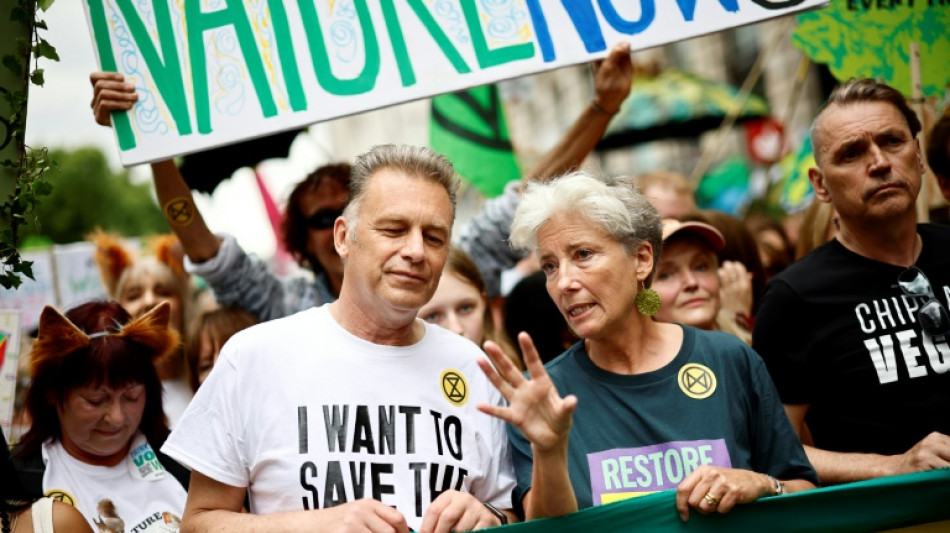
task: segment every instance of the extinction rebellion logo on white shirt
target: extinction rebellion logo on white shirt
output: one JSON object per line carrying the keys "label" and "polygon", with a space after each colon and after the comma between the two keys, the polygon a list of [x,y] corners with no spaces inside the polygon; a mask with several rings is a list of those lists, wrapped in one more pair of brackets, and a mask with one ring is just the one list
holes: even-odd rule
{"label": "extinction rebellion logo on white shirt", "polygon": [[325,508],[368,497],[387,503],[402,501],[397,492],[413,490],[414,515],[420,518],[427,505],[446,490],[465,490],[465,480],[469,474],[465,453],[466,434],[463,428],[463,419],[470,423],[469,418],[452,413],[467,402],[470,395],[469,383],[460,370],[446,369],[439,374],[439,382],[428,382],[437,387],[446,405],[445,409],[435,409],[425,405],[320,404],[317,412],[305,405],[297,406],[298,434],[298,454],[305,457],[299,468],[302,508],[306,510]]}

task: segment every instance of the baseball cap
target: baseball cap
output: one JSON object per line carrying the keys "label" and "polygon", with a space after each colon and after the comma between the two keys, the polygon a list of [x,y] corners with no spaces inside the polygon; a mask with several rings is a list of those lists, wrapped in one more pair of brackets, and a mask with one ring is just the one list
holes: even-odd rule
{"label": "baseball cap", "polygon": [[725,246],[725,239],[721,232],[712,226],[701,222],[692,221],[682,222],[675,219],[663,219],[663,241],[666,241],[675,234],[689,233],[698,237],[707,243],[713,251],[718,252],[722,250]]}

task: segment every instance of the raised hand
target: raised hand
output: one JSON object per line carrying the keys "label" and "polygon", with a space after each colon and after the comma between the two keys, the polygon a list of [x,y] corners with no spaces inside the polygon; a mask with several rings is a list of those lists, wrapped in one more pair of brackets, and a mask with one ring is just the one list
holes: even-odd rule
{"label": "raised hand", "polygon": [[133,107],[138,98],[134,84],[125,82],[122,74],[114,72],[94,72],[89,76],[94,92],[91,104],[96,122],[104,126],[111,126],[111,113],[115,111],[127,111]]}
{"label": "raised hand", "polygon": [[479,360],[480,368],[508,402],[509,406],[499,406],[479,404],[478,409],[485,413],[499,418],[517,427],[532,444],[536,454],[549,451],[559,447],[566,448],[573,413],[578,400],[572,395],[562,398],[546,372],[536,349],[529,335],[523,332],[518,337],[530,379],[523,376],[497,344],[487,340],[484,348],[495,367],[486,360]]}
{"label": "raised hand", "polygon": [[606,58],[594,62],[594,84],[595,90],[594,101],[601,109],[613,113],[619,110],[621,104],[627,97],[631,91],[634,74],[634,69],[630,54],[630,43],[622,42],[614,45]]}

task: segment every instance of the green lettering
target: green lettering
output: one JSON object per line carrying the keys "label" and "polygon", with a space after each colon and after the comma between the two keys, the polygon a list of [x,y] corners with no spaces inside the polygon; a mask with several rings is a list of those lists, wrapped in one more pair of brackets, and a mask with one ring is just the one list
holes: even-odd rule
{"label": "green lettering", "polygon": [[620,463],[622,475],[622,487],[627,488],[636,487],[636,483],[630,479],[632,474],[633,474],[633,470],[630,465],[632,461],[632,456],[624,456],[620,458]]}
{"label": "green lettering", "polygon": [[534,44],[530,42],[507,46],[495,49],[489,49],[474,0],[461,0],[461,5],[471,37],[475,53],[481,68],[486,68],[503,64],[511,61],[530,58],[534,56]]}
{"label": "green lettering", "polygon": [[463,74],[470,73],[471,71],[464,59],[454,46],[449,38],[443,31],[422,1],[423,0],[409,0],[408,3],[424,26],[428,32],[436,42],[440,49],[458,73]]}
{"label": "green lettering", "polygon": [[374,87],[380,68],[380,54],[374,27],[365,0],[355,0],[355,5],[362,31],[365,54],[363,71],[355,79],[344,80],[336,77],[332,72],[327,47],[313,0],[297,0],[309,46],[312,60],[318,82],[329,93],[339,95],[353,95],[366,93]]}
{"label": "green lettering", "polygon": [[705,465],[713,463],[713,459],[707,454],[712,451],[712,445],[703,445],[698,448],[700,459],[700,464]]}
{"label": "green lettering", "polygon": [[381,6],[395,56],[403,86],[406,87],[416,84],[416,80],[409,57],[406,44],[395,8],[391,0],[381,0],[380,4]]}
{"label": "green lettering", "polygon": [[673,483],[677,483],[683,479],[683,467],[681,458],[677,449],[669,449],[664,455],[664,459],[665,471],[668,482]]}
{"label": "green lettering", "polygon": [[620,482],[618,476],[618,464],[616,459],[607,459],[602,462],[602,470],[605,486],[605,490],[610,490],[614,488],[620,488]]}
{"label": "green lettering", "polygon": [[663,456],[663,452],[656,452],[649,454],[648,458],[654,462],[654,468],[655,478],[657,486],[663,485],[662,466],[661,461]]}
{"label": "green lettering", "polygon": [[272,0],[268,2],[283,75],[287,88],[291,108],[295,111],[307,110],[307,104],[297,67],[297,62],[290,32],[286,11],[282,0]]}
{"label": "green lettering", "polygon": [[264,117],[276,116],[277,111],[273,96],[265,74],[263,64],[243,2],[239,0],[225,0],[225,7],[220,10],[208,13],[201,12],[201,0],[185,0],[185,13],[193,80],[195,107],[199,133],[211,133],[208,83],[204,41],[204,32],[213,29],[229,25],[233,26],[252,82],[255,88]]}
{"label": "green lettering", "polygon": [[648,487],[652,482],[652,476],[650,472],[647,468],[647,458],[643,455],[637,455],[634,459],[635,467],[642,475],[638,477],[636,480],[640,487]]}
{"label": "green lettering", "polygon": [[[98,49],[102,69],[106,71],[118,71],[109,35],[108,26],[102,0],[87,0],[94,37]],[[112,117],[120,149],[124,151],[135,148],[136,142],[133,129],[127,112],[115,112]]]}
{"label": "green lettering", "polygon": [[694,448],[688,447],[684,447],[682,450],[682,456],[684,472],[684,476],[687,476],[698,468],[699,462],[698,452]]}

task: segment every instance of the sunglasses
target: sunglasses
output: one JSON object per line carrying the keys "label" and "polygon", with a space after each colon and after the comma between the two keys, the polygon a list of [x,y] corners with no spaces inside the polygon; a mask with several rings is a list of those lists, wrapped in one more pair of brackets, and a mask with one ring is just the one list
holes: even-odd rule
{"label": "sunglasses", "polygon": [[306,222],[309,228],[316,230],[320,230],[332,228],[337,218],[342,215],[343,210],[335,209],[323,209],[316,212],[306,219]]}
{"label": "sunglasses", "polygon": [[950,311],[935,296],[930,281],[922,271],[916,266],[911,266],[898,276],[898,285],[904,294],[910,296],[927,298],[926,302],[917,310],[916,318],[922,329],[931,336],[940,336],[950,334]]}

